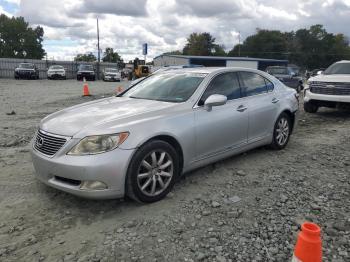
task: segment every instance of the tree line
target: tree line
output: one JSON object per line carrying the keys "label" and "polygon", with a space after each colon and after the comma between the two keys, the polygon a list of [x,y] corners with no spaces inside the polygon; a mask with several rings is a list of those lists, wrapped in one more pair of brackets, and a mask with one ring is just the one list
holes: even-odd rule
{"label": "tree line", "polygon": [[24,19],[23,17],[14,17],[10,18],[3,14],[0,14],[0,57],[9,58],[20,58],[37,59],[41,59],[47,54],[43,48],[42,44],[43,40],[44,32],[43,28],[39,26],[32,28],[29,25]]}
{"label": "tree line", "polygon": [[[260,58],[281,59],[286,59],[290,62],[307,69],[326,67],[336,61],[344,59],[350,59],[350,53],[349,40],[344,34],[338,33],[339,34],[328,33],[322,25],[317,24],[305,29],[300,29],[296,31],[286,32],[275,30],[257,29],[255,34],[249,36],[240,44],[234,46],[230,51],[226,52],[224,46],[216,43],[216,39],[208,32],[200,33],[195,32],[189,35],[187,42],[182,50],[173,51],[164,54],[192,55],[201,56],[239,56]],[[0,57],[13,58],[19,58],[40,59],[44,58],[46,54],[42,44],[44,35],[44,31],[42,27],[38,26],[34,28],[30,27],[23,17],[13,17],[11,18],[1,13],[0,18]],[[103,52],[102,61],[115,63],[122,62],[120,55],[111,47],[107,47]],[[76,61],[82,61],[93,62],[97,60],[96,56],[92,52],[84,54],[79,54],[73,59]]]}
{"label": "tree line", "polygon": [[182,51],[178,50],[164,54],[216,56],[231,56],[235,57],[239,56],[260,58],[281,59],[286,59],[290,62],[307,69],[312,69],[316,68],[327,67],[334,62],[345,59],[350,59],[350,50],[348,38],[343,33],[336,34],[328,33],[322,25],[316,24],[307,29],[300,29],[296,31],[286,32],[275,30],[257,29],[256,33],[246,38],[243,43],[235,45],[231,50],[226,53],[223,46],[216,43],[216,39],[208,33],[193,33],[187,38],[187,42]]}

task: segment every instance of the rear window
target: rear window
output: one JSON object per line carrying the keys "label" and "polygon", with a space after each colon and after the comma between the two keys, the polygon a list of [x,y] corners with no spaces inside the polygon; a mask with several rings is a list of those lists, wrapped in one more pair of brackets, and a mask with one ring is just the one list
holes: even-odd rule
{"label": "rear window", "polygon": [[274,87],[272,82],[258,74],[251,72],[240,72],[240,75],[243,87],[243,92],[244,96],[252,96],[261,94],[266,93],[272,91]]}

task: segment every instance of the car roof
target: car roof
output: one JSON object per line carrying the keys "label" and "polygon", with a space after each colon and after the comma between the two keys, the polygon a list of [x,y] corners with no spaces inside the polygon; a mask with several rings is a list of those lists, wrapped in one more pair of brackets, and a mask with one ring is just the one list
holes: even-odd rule
{"label": "car roof", "polygon": [[266,68],[286,68],[290,66],[288,66],[269,66]]}
{"label": "car roof", "polygon": [[232,71],[232,72],[237,71],[246,71],[257,72],[260,70],[255,69],[240,67],[195,67],[193,68],[184,68],[175,70],[171,70],[160,72],[160,74],[175,73],[198,73],[207,74],[219,72],[223,72]]}
{"label": "car roof", "polygon": [[350,60],[342,60],[337,62],[335,63],[350,63]]}

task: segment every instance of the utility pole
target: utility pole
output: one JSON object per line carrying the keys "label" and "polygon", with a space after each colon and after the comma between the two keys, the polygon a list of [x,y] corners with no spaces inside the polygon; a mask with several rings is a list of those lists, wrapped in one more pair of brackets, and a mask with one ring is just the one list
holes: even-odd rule
{"label": "utility pole", "polygon": [[240,51],[241,47],[240,40],[240,31],[237,33],[239,33],[238,38],[239,42],[238,47],[238,55],[240,58]]}
{"label": "utility pole", "polygon": [[97,43],[98,55],[97,70],[97,79],[99,79],[100,75],[100,51],[99,36],[99,21],[97,17]]}

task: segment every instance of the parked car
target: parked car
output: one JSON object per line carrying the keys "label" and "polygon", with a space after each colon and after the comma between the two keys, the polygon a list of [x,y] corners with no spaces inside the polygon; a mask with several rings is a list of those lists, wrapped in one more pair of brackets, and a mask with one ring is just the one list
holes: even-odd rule
{"label": "parked car", "polygon": [[35,64],[31,63],[20,63],[18,67],[15,69],[14,74],[14,78],[17,79],[39,79],[39,71]]}
{"label": "parked car", "polygon": [[77,80],[83,80],[85,78],[86,80],[90,80],[95,81],[96,77],[95,71],[93,66],[88,64],[80,64],[78,68],[77,75]]}
{"label": "parked car", "polygon": [[46,117],[42,120],[32,142],[32,156],[37,178],[49,186],[83,197],[94,198],[117,198],[126,195],[140,202],[153,202],[162,199],[169,193],[178,177],[183,173],[259,146],[268,145],[275,149],[282,149],[286,147],[294,126],[298,109],[298,96],[295,90],[288,88],[275,78],[261,71],[244,68],[191,68],[170,71],[152,75],[130,89],[116,96],[86,103],[62,110]]}
{"label": "parked car", "polygon": [[102,73],[102,77],[103,81],[121,81],[121,74],[117,69],[113,68],[105,68]]}
{"label": "parked car", "polygon": [[266,71],[277,78],[282,82],[289,87],[294,88],[299,93],[304,88],[303,85],[302,77],[300,76],[298,72],[289,67],[283,66],[270,66],[268,67],[267,67]]}
{"label": "parked car", "polygon": [[319,107],[327,107],[334,108],[338,106],[350,106],[350,61],[340,61],[333,64],[324,71],[323,73],[309,79],[305,90],[304,99],[304,110],[309,113],[316,113]]}
{"label": "parked car", "polygon": [[66,79],[66,72],[63,66],[57,65],[53,65],[51,66],[50,66],[47,72],[47,78],[50,79]]}

